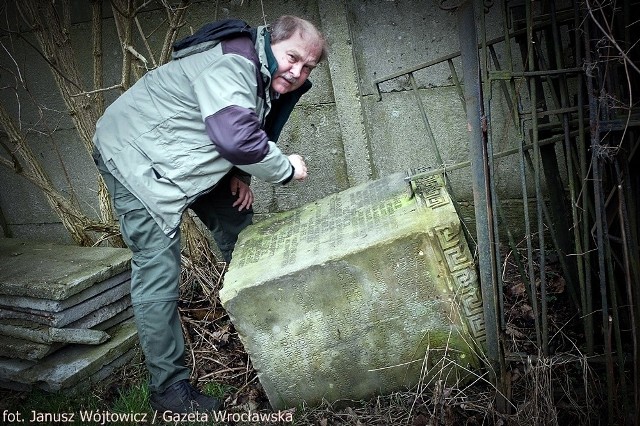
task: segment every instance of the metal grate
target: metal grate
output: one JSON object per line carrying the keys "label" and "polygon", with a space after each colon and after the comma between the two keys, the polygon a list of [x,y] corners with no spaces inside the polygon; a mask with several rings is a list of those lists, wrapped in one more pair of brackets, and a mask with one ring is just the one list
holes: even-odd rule
{"label": "metal grate", "polygon": [[[639,52],[632,19],[637,15],[638,2],[515,1],[484,3],[485,11],[474,8],[474,2],[463,2],[458,6],[460,51],[373,81],[380,101],[383,97],[379,85],[390,80],[407,76],[429,140],[439,163],[409,178],[448,173],[470,167],[474,182],[475,230],[487,329],[487,352],[495,371],[499,388],[508,362],[530,356],[550,357],[557,351],[550,333],[550,290],[555,273],[564,279],[570,310],[579,325],[581,340],[573,342],[575,349],[601,365],[606,380],[609,419],[624,417],[621,407],[634,407],[637,420],[640,391],[640,352],[637,341],[640,333],[640,259],[637,203],[640,198],[640,153],[640,112],[633,97],[639,93]],[[445,167],[414,77],[415,72],[447,62],[470,126],[470,161]],[[508,345],[503,276],[505,253],[523,281],[531,310],[536,353],[523,353]],[[504,200],[494,184],[501,171],[496,160],[508,157],[519,169],[524,235],[515,235],[503,212]],[[499,101],[507,105],[514,133],[506,135],[494,127],[492,111]],[[502,15],[503,36],[487,40],[485,10]],[[462,79],[453,63],[461,58]],[[496,146],[509,148],[493,152]],[[550,273],[550,263],[558,270]]]}

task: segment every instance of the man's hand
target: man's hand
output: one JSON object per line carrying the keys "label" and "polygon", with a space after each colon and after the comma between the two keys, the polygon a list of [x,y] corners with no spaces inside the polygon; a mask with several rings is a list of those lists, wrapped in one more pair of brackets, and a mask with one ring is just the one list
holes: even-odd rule
{"label": "man's hand", "polygon": [[288,157],[294,169],[294,174],[293,179],[298,180],[304,180],[308,176],[307,172],[307,168],[305,163],[303,157],[297,154],[293,154]]}
{"label": "man's hand", "polygon": [[238,197],[232,206],[234,207],[238,207],[238,211],[242,211],[244,209],[249,209],[254,201],[254,197],[250,186],[245,183],[237,177],[233,176],[230,181],[231,194]]}

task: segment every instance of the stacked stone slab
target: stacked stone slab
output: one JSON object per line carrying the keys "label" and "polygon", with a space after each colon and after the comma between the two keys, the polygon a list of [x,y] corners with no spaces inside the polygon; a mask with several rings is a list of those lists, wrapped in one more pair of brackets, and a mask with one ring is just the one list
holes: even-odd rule
{"label": "stacked stone slab", "polygon": [[325,400],[362,399],[440,380],[451,383],[459,381],[480,364],[485,338],[483,313],[476,271],[455,210],[440,178],[432,177],[420,179],[409,184],[401,173],[358,186],[289,212],[276,215],[246,229],[240,236],[220,297],[251,359],[272,406],[277,409],[305,404],[316,405]]}
{"label": "stacked stone slab", "polygon": [[67,246],[0,238],[0,386],[21,389],[37,386],[46,390],[55,391],[89,383],[91,378],[97,379],[108,374],[132,356],[136,337],[130,298],[130,253],[127,249]]}

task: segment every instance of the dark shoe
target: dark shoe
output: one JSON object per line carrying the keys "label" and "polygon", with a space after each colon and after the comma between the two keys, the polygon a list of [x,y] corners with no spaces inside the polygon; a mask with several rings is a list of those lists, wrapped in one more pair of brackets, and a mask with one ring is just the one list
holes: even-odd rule
{"label": "dark shoe", "polygon": [[217,411],[221,409],[222,405],[222,400],[204,395],[191,385],[188,380],[181,380],[171,385],[162,392],[152,392],[150,398],[151,407],[155,410],[161,412],[169,411],[177,413],[208,412]]}

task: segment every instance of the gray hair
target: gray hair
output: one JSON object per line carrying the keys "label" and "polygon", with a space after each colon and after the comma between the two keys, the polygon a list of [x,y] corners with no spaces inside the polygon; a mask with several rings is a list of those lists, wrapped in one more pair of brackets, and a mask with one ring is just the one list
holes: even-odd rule
{"label": "gray hair", "polygon": [[317,61],[320,62],[326,59],[328,55],[328,46],[324,37],[314,24],[304,19],[290,15],[283,15],[270,25],[271,35],[271,42],[274,44],[288,39],[298,32],[302,38],[306,38],[306,36],[310,36],[321,49],[321,54]]}

